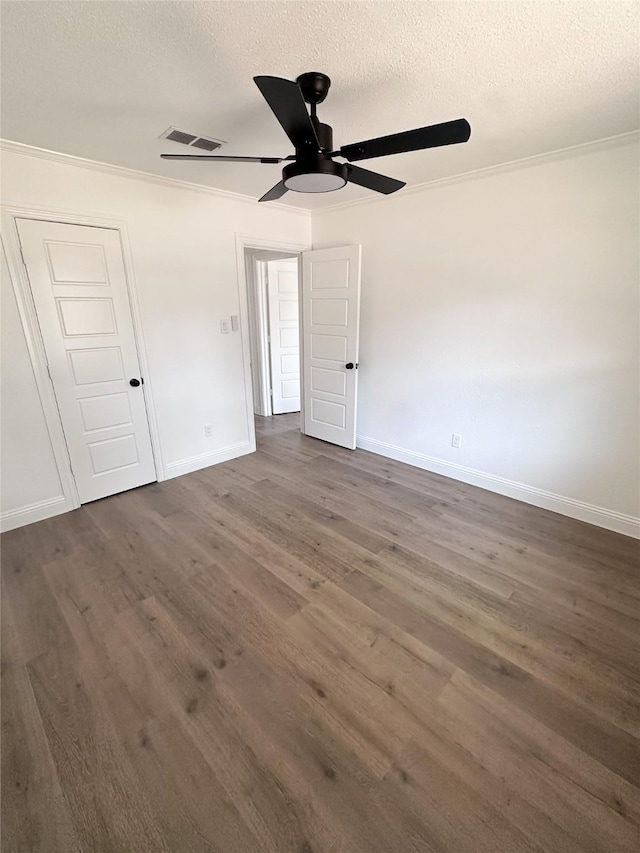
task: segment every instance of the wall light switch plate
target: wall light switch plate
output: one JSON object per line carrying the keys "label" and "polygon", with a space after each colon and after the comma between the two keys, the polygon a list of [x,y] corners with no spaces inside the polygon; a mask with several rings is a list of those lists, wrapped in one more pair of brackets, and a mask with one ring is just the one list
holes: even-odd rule
{"label": "wall light switch plate", "polygon": [[461,435],[459,434],[452,434],[452,439],[451,443],[452,447],[456,448],[460,448],[461,446]]}
{"label": "wall light switch plate", "polygon": [[230,331],[230,322],[228,319],[224,319],[220,321],[220,330],[222,334],[228,334]]}
{"label": "wall light switch plate", "polygon": [[239,331],[240,326],[239,323],[239,316],[237,315],[231,315],[231,328],[233,332]]}

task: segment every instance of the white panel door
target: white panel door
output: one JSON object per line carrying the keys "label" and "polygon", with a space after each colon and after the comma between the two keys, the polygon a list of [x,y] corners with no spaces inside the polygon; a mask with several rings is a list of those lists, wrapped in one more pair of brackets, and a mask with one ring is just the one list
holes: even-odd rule
{"label": "white panel door", "polygon": [[25,219],[17,221],[23,256],[32,292],[58,406],[81,504],[154,481],[156,476],[129,301],[119,233],[115,230]]}
{"label": "white panel door", "polygon": [[298,274],[298,263],[296,259],[267,262],[267,281],[270,339],[270,358],[272,401],[272,411],[273,415],[300,411],[300,370]]}
{"label": "white panel door", "polygon": [[361,265],[361,247],[357,245],[303,252],[303,357],[304,385],[304,434],[355,450],[359,335],[359,312]]}

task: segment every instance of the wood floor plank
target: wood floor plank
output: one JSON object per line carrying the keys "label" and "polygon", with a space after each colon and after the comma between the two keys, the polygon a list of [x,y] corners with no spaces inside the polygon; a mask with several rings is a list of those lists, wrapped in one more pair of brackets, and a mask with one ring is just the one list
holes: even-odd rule
{"label": "wood floor plank", "polygon": [[589,567],[609,573],[614,572],[633,575],[632,566],[640,561],[640,543],[632,537],[625,537],[607,530],[596,528],[591,525],[496,495],[466,500],[458,509],[459,516],[481,526],[487,526],[496,531],[533,545],[539,550],[552,556],[560,556],[569,563],[578,562]]}
{"label": "wood floor plank", "polygon": [[[217,544],[222,539],[267,567],[270,572],[304,596],[325,581],[325,577],[316,571],[311,566],[265,536],[247,520],[229,511],[216,502],[200,503],[192,503],[193,493],[190,488],[183,493],[190,498],[189,510],[180,514],[180,529],[182,533],[196,539],[200,545],[206,545],[213,540]],[[171,526],[179,519],[175,518],[168,521]]]}
{"label": "wood floor plank", "polygon": [[[426,512],[407,533],[402,543],[418,553],[429,554],[429,547],[434,542],[463,555],[524,585],[543,591],[549,591],[570,606],[579,598],[588,603],[594,602],[605,608],[613,609],[623,614],[629,623],[637,623],[640,616],[637,581],[629,583],[627,578],[622,580],[622,589],[616,586],[619,576],[612,581],[607,573],[584,569],[580,562],[570,562],[555,555],[542,552],[529,544],[503,533],[497,534],[469,523],[463,519],[440,513]],[[636,627],[640,631],[640,622]]]}
{"label": "wood floor plank", "polygon": [[629,853],[640,848],[640,563],[638,542],[362,450],[350,451],[300,435],[298,414],[256,419],[257,453],[108,498],[2,536],[2,769],[3,847],[12,853],[98,851],[215,853]]}
{"label": "wood floor plank", "polygon": [[312,477],[315,472],[319,472],[321,476],[328,476],[336,483],[353,490],[370,494],[381,502],[406,512],[419,512],[431,508],[437,503],[437,499],[431,496],[422,494],[403,485],[359,469],[354,466],[345,466],[327,456],[319,456],[308,465]]}
{"label": "wood floor plank", "polygon": [[[267,506],[260,496],[250,491],[239,488],[219,499],[222,506],[244,518],[260,532],[277,544],[284,547],[324,577],[336,580],[348,574],[352,566],[349,556],[345,552],[342,538],[318,524],[311,521],[298,511],[281,508],[273,504]],[[293,540],[289,532],[293,526],[296,530],[296,535]]]}
{"label": "wood floor plank", "polygon": [[[112,717],[118,721],[118,730],[124,750],[156,817],[158,831],[169,850],[190,853],[225,853],[229,850],[236,850],[240,853],[254,853],[262,848],[222,784],[218,774],[205,758],[179,717],[165,711],[163,716],[146,719],[141,708],[118,675],[114,674],[100,683],[99,690]],[[167,779],[167,768],[178,765],[188,768],[189,772]]]}
{"label": "wood floor plank", "polygon": [[13,647],[13,655],[22,662],[26,662],[36,656],[45,652],[52,647],[67,644],[70,638],[69,626],[63,617],[41,565],[30,560],[13,564],[3,552],[2,598],[11,612],[16,641]]}
{"label": "wood floor plank", "polygon": [[[119,617],[119,629],[110,639],[111,653],[121,677],[138,705],[150,716],[158,706],[170,713],[194,741],[259,843],[255,849],[283,853],[303,850],[312,836],[314,849],[332,849],[337,837],[317,815],[304,813],[295,801],[295,789],[289,790],[280,777],[277,765],[259,756],[243,735],[238,719],[244,720],[249,709],[238,708],[226,690],[222,676],[240,660],[246,648],[235,641],[225,646],[228,636],[223,625],[211,611],[208,616],[207,632],[216,644],[216,656],[212,661],[206,656],[202,642],[193,632],[183,633],[184,616],[199,612],[203,602],[194,603],[188,589],[179,601],[168,599],[163,603],[152,599]],[[144,740],[150,733],[146,728],[138,734]],[[212,791],[205,791],[201,795],[207,803]]]}
{"label": "wood floor plank", "polygon": [[174,591],[161,598],[169,610],[180,606],[179,597],[198,595],[221,620],[229,632],[242,638],[246,647],[260,649],[261,655],[274,671],[297,683],[300,697],[311,711],[321,714],[328,728],[337,732],[347,741],[362,763],[379,777],[386,771],[397,752],[402,749],[413,730],[412,726],[386,692],[368,678],[363,676],[346,662],[324,654],[322,646],[308,641],[296,628],[298,623],[277,621],[248,590],[236,585],[235,577],[217,567],[211,567],[191,582],[192,590]]}
{"label": "wood floor plank", "polygon": [[76,649],[72,647],[57,647],[31,661],[27,666],[29,676],[44,728],[81,850],[146,851],[169,851],[168,846],[160,833],[146,793],[137,786],[132,768],[119,743],[114,724],[86,678]]}
{"label": "wood floor plank", "polygon": [[356,522],[365,528],[372,529],[394,541],[400,536],[402,531],[415,520],[416,516],[382,503],[367,495],[367,501],[362,501],[332,481],[330,477],[321,477],[316,473],[311,478],[305,465],[290,463],[283,465],[280,460],[274,460],[266,451],[258,451],[252,463],[258,472],[264,472],[264,478],[298,493],[302,492],[312,500],[332,511]]}
{"label": "wood floor plank", "polygon": [[[187,853],[226,853],[231,850],[241,853],[255,853],[264,849],[256,838],[222,786],[216,773],[178,721],[168,718],[141,730],[137,738],[124,744],[127,754],[141,784],[153,803],[158,823],[158,829],[169,850]],[[180,774],[167,785],[166,768],[178,764],[188,766],[188,773]]]}
{"label": "wood floor plank", "polygon": [[558,731],[585,751],[637,786],[640,786],[640,741],[623,730],[581,707],[541,681],[486,647],[467,638],[447,625],[429,616],[403,598],[399,597],[390,589],[359,572],[354,572],[340,583],[343,588],[403,627],[417,638],[446,657],[457,666],[511,701],[518,707],[529,708],[532,714]]}
{"label": "wood floor plank", "polygon": [[[255,651],[243,656],[242,664],[225,674],[225,679],[239,703],[250,708],[253,718],[242,732],[259,753],[271,756],[290,790],[296,790],[300,803],[313,803],[314,807],[327,821],[336,826],[342,845],[339,849],[374,853],[392,850],[400,834],[403,840],[403,850],[424,853],[432,852],[432,835],[428,826],[411,815],[400,797],[385,792],[358,762],[347,745],[330,733],[320,719],[303,713],[297,693],[285,679],[277,676]],[[363,788],[367,790],[367,803],[359,795]]]}
{"label": "wood floor plank", "polygon": [[[454,666],[440,655],[416,642],[413,638],[356,601],[328,582],[312,602],[298,615],[290,620],[290,628],[298,640],[330,661],[341,660],[341,668],[350,681],[364,679],[377,687],[394,701],[387,703],[390,713],[396,721],[392,727],[405,731],[404,742],[419,729],[423,718],[455,670]],[[380,722],[388,727],[388,721],[380,716]],[[335,687],[327,692],[335,693]]]}
{"label": "wood floor plank", "polygon": [[196,519],[185,514],[176,514],[172,521],[176,529],[184,532],[193,531],[199,535],[199,543],[207,552],[210,564],[215,562],[224,568],[234,582],[252,590],[263,606],[280,618],[285,619],[297,612],[307,601],[303,595],[255,559],[243,549],[237,547],[219,527],[204,531]]}
{"label": "wood floor plank", "polygon": [[334,531],[342,537],[349,540],[373,553],[378,553],[389,545],[389,541],[385,537],[381,536],[370,528],[364,527],[333,511],[326,509],[314,501],[268,479],[264,479],[255,484],[254,489],[257,493],[263,495],[269,502],[273,502],[285,509],[301,511],[308,518],[324,527]]}
{"label": "wood floor plank", "polygon": [[19,642],[13,621],[13,614],[3,606],[2,623],[2,747],[1,755],[2,777],[2,827],[4,838],[10,838],[11,850],[44,853],[50,850],[67,850],[71,853],[80,853],[80,848],[71,820],[67,803],[63,795],[42,722],[19,646]]}
{"label": "wood floor plank", "polygon": [[328,447],[323,454],[347,466],[366,471],[383,480],[387,480],[406,487],[436,501],[433,507],[454,507],[461,502],[478,493],[485,493],[483,490],[460,481],[456,481],[376,454],[359,451],[354,452],[338,447]]}
{"label": "wood floor plank", "polygon": [[392,589],[428,614],[582,703],[636,736],[640,733],[640,686],[637,669],[633,666],[635,643],[629,640],[625,653],[625,659],[630,655],[629,665],[622,664],[613,650],[609,661],[605,634],[599,639],[597,627],[592,636],[573,637],[570,620],[549,615],[520,600],[506,602],[500,598],[475,590],[470,584],[449,582],[442,578],[437,567],[394,544],[382,565],[370,559],[367,569],[369,575]]}
{"label": "wood floor plank", "polygon": [[[498,772],[512,790],[541,809],[586,849],[636,850],[639,834],[640,801],[635,787],[585,752],[580,751],[566,738],[532,718],[529,714],[467,676],[458,673],[441,694],[438,701],[445,711],[444,720],[453,741],[461,745],[491,772]],[[487,749],[487,735],[493,731],[495,739],[491,755]]]}
{"label": "wood floor plank", "polygon": [[[135,512],[131,506],[106,499],[89,504],[85,509],[108,542],[108,548],[111,553],[110,559],[116,560],[129,581],[138,585],[142,597],[184,581],[208,564],[208,558],[197,542],[176,538],[170,531],[169,523],[171,516],[162,519],[156,512],[152,518],[145,512]],[[145,501],[144,489],[139,489],[138,496],[139,500]],[[93,538],[92,547],[102,547]]]}
{"label": "wood floor plank", "polygon": [[[407,801],[418,819],[428,821],[437,849],[448,849],[464,853],[492,853],[497,850],[507,850],[516,853],[542,853],[543,849],[533,840],[527,837],[509,821],[505,821],[502,812],[477,793],[457,774],[435,758],[433,754],[412,744],[399,759],[399,766],[390,770],[383,783],[398,796]],[[455,801],[456,807],[450,806]]]}
{"label": "wood floor plank", "polygon": [[[434,807],[444,813],[441,832],[449,834],[462,830],[459,837],[453,839],[449,846],[458,851],[463,843],[469,845],[469,837],[472,832],[478,849],[487,845],[494,850],[511,850],[513,844],[522,845],[524,835],[532,849],[543,851],[560,850],[564,853],[585,853],[585,845],[562,826],[532,797],[530,801],[516,790],[516,785],[508,783],[499,772],[493,772],[458,742],[452,732],[442,721],[436,710],[431,708],[427,724],[429,732],[418,744],[410,744],[395,766],[390,769],[385,780],[408,789],[408,796],[416,800],[418,809],[435,799]],[[458,821],[458,811],[450,808],[451,797],[457,800],[461,790],[467,806],[459,824],[448,825],[447,820]],[[444,785],[434,790],[434,784],[444,774]],[[448,794],[448,803],[437,802],[444,791]],[[521,833],[513,841],[513,828]]]}
{"label": "wood floor plank", "polygon": [[81,546],[92,540],[96,532],[96,528],[86,509],[82,508],[24,527],[2,534],[2,551],[3,557],[15,572],[22,568],[37,564],[41,565],[69,554],[76,548]]}

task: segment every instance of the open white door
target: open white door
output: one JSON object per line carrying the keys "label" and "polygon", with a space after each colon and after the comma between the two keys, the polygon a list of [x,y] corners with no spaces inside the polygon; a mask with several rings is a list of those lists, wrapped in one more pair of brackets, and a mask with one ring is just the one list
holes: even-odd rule
{"label": "open white door", "polygon": [[271,383],[272,395],[272,411],[273,415],[300,411],[300,368],[299,335],[298,264],[297,259],[271,261],[267,262],[267,283],[269,318]]}
{"label": "open white door", "polygon": [[19,219],[17,223],[23,256],[31,288],[71,463],[81,504],[157,480],[156,476],[119,234],[116,230],[43,221]]}
{"label": "open white door", "polygon": [[356,420],[358,369],[360,285],[361,275],[361,246],[357,245],[305,252],[302,256],[303,262],[302,284],[304,403],[304,434],[351,449],[356,447]]}

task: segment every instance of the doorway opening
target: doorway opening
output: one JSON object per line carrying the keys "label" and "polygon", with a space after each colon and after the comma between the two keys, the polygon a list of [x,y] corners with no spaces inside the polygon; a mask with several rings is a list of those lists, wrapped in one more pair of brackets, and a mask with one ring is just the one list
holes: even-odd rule
{"label": "doorway opening", "polygon": [[[361,245],[350,245],[313,250],[293,244],[277,244],[237,235],[236,239],[248,432],[255,449],[255,417],[268,418],[278,411],[299,412],[300,430],[303,434],[351,449],[356,448],[356,421],[359,356],[359,314],[361,271]],[[281,274],[276,271],[269,277],[269,264],[291,262],[296,261],[296,268],[289,264]],[[267,317],[269,292],[268,281],[276,282],[271,300],[273,308]],[[297,325],[298,347],[292,346]],[[294,304],[297,297],[297,323]]]}
{"label": "doorway opening", "polygon": [[299,298],[299,254],[260,249],[244,248],[245,262],[252,384],[253,388],[253,412],[260,417],[301,412],[301,354],[300,339],[301,317]]}

